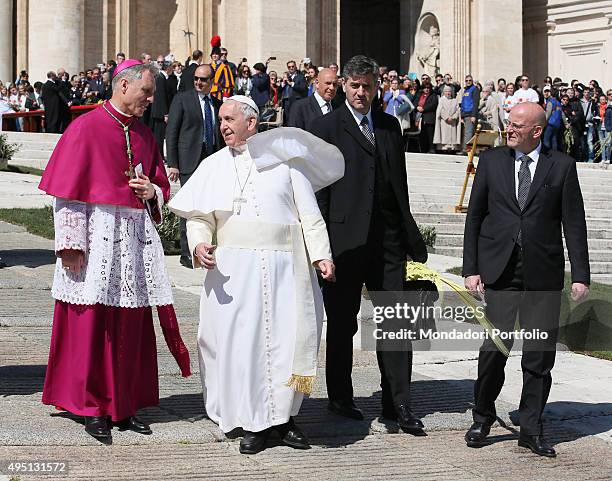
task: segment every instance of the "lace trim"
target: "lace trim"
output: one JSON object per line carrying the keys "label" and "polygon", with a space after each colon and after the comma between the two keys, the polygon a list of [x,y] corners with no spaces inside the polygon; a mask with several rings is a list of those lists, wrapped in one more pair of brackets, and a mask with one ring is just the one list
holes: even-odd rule
{"label": "lace trim", "polygon": [[[57,199],[56,205],[61,204],[67,215],[63,216],[56,215],[56,224],[59,228],[60,238],[65,237],[63,229],[65,223],[61,219],[79,219],[79,233],[84,234],[84,242],[76,241],[71,244],[87,246],[85,264],[80,273],[65,271],[61,265],[61,259],[57,259],[52,294],[55,299],[78,305],[90,305],[98,303],[118,307],[137,307],[172,304],[173,300],[170,281],[166,270],[163,248],[156,230],[146,210],[119,206],[88,204]],[[71,245],[67,241],[63,245]]]}

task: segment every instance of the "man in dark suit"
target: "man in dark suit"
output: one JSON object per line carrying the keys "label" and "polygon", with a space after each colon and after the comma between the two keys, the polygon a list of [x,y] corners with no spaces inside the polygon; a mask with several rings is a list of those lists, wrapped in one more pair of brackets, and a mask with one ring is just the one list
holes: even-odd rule
{"label": "man in dark suit", "polygon": [[163,148],[169,109],[174,95],[169,91],[168,78],[173,69],[170,61],[162,61],[161,69],[155,79],[156,88],[153,102],[151,108],[151,113],[150,126],[155,136],[160,153],[164,158]]}
{"label": "man in dark suit", "polygon": [[252,86],[251,97],[261,112],[264,110],[266,105],[270,99],[270,81],[269,76],[266,72],[267,68],[263,63],[259,62],[253,66],[254,74],[252,77]]}
{"label": "man in dark suit", "polygon": [[[328,228],[334,261],[337,267],[335,283],[323,281],[323,292],[327,316],[326,377],[330,412],[356,419],[364,419],[353,400],[352,372],[353,337],[357,330],[357,316],[360,306],[362,288],[365,284],[376,306],[378,294],[403,291],[406,261],[408,257],[419,262],[427,261],[426,245],[410,212],[404,149],[399,123],[395,118],[371,107],[377,88],[378,64],[372,59],[359,54],[349,60],[344,68],[346,105],[310,123],[311,133],[340,148],[345,160],[345,176],[317,194],[319,205]],[[408,340],[401,350],[376,350],[381,376],[383,416],[397,421],[404,430],[420,431],[424,424],[410,411],[410,386],[413,354]]]}
{"label": "man in dark suit", "polygon": [[55,72],[49,71],[47,74],[47,82],[43,85],[41,94],[45,110],[45,132],[50,133],[62,133],[65,127],[64,123],[69,111],[68,103],[68,99],[65,95],[63,86],[61,85]]}
{"label": "man in dark suit", "polygon": [[200,50],[194,50],[192,53],[192,59],[189,63],[183,70],[178,90],[181,92],[190,90],[194,89],[194,75],[196,70],[198,66],[202,64],[203,56],[203,52]]}
{"label": "man in dark suit", "polygon": [[[210,65],[204,64],[196,69],[193,77],[194,89],[180,93],[175,96],[170,108],[166,130],[166,137],[168,176],[171,181],[179,180],[181,185],[188,181],[190,177],[202,160],[224,146],[223,140],[219,131],[218,114],[221,103],[210,95],[210,91],[213,84],[213,71]],[[180,222],[180,231],[181,253],[180,262],[184,267],[192,268],[192,258],[187,242],[185,222],[183,218]]]}
{"label": "man in dark suit", "polygon": [[291,114],[290,112],[292,105],[298,100],[307,96],[308,86],[304,76],[298,69],[295,61],[291,60],[287,64],[288,71],[283,78],[283,84],[282,103],[284,111],[284,123],[286,126]]}
{"label": "man in dark suit", "polygon": [[296,101],[291,110],[291,116],[288,122],[288,126],[300,128],[306,130],[312,121],[317,118],[329,113],[332,111],[332,102],[336,94],[338,83],[338,79],[336,74],[332,69],[326,68],[320,71],[315,81],[315,90],[313,95],[307,97]]}
{"label": "man in dark suit", "polygon": [[[585,216],[582,197],[574,159],[559,152],[542,149],[541,136],[546,124],[546,114],[538,104],[527,102],[514,106],[509,115],[507,146],[491,149],[481,155],[471,194],[465,227],[463,265],[466,289],[473,293],[486,291],[486,314],[493,326],[503,332],[513,332],[517,315],[522,329],[533,332],[537,329],[546,333],[547,339],[524,339],[522,357],[523,387],[519,409],[520,427],[519,446],[527,447],[538,455],[554,457],[556,452],[542,437],[542,415],[552,384],[551,370],[554,364],[565,264],[561,230],[562,226],[571,264],[572,298],[577,301],[587,297],[590,277]],[[487,339],[480,348],[473,414],[474,423],[465,435],[468,446],[481,446],[496,419],[495,402],[503,386],[506,356],[498,350],[491,339]],[[511,348],[512,340],[504,340],[506,347]]]}

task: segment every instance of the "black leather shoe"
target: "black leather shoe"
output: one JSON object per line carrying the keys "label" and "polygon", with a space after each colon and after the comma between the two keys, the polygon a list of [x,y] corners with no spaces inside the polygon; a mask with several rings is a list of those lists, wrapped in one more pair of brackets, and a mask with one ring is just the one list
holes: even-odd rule
{"label": "black leather shoe", "polygon": [[151,428],[145,423],[134,416],[130,417],[122,420],[115,424],[122,430],[130,430],[139,434],[148,435],[152,434]]}
{"label": "black leather shoe", "polygon": [[363,420],[364,418],[361,410],[357,408],[352,399],[350,400],[334,401],[330,401],[328,405],[328,410],[333,413],[342,416],[357,420]]}
{"label": "black leather shoe", "polygon": [[518,441],[518,445],[530,449],[534,453],[541,456],[550,457],[556,457],[556,452],[553,447],[546,442],[541,435],[525,435],[521,433]]}
{"label": "black leather shoe", "polygon": [[239,452],[243,454],[257,454],[265,449],[265,445],[267,438],[268,432],[267,430],[258,432],[244,431],[244,438],[240,441]]}
{"label": "black leather shoe", "polygon": [[109,426],[108,421],[106,416],[85,416],[85,431],[89,434],[95,438],[111,438],[111,432]]}
{"label": "black leather shoe", "polygon": [[192,269],[193,267],[192,258],[191,256],[187,256],[181,255],[180,258],[180,264],[185,267]]}
{"label": "black leather shoe", "polygon": [[481,446],[484,441],[486,437],[490,432],[491,425],[484,423],[478,422],[474,422],[465,435],[465,440],[468,447],[477,447]]}
{"label": "black leather shoe", "polygon": [[394,408],[392,407],[387,406],[383,406],[382,413],[381,417],[389,420],[396,421],[397,421],[397,414]]}
{"label": "black leather shoe", "polygon": [[421,431],[424,429],[424,425],[422,421],[417,417],[413,414],[407,405],[400,405],[395,409],[397,421],[400,427],[401,428],[407,431]]}
{"label": "black leather shoe", "polygon": [[288,422],[282,425],[276,427],[281,439],[284,444],[297,449],[310,449],[310,445],[307,437],[296,425],[292,417]]}

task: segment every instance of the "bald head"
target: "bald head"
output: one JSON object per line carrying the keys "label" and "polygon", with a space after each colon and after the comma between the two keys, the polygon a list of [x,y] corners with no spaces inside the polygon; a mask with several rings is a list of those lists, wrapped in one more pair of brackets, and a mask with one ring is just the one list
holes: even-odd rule
{"label": "bald head", "polygon": [[317,92],[326,102],[330,102],[335,97],[338,85],[338,78],[336,72],[331,68],[325,68],[318,72],[317,78],[315,82],[315,87]]}
{"label": "bald head", "polygon": [[540,142],[542,133],[546,125],[546,115],[543,109],[537,103],[525,102],[517,105],[511,109],[509,116],[509,122],[507,130],[507,145],[524,153],[528,153],[534,150]]}
{"label": "bald head", "polygon": [[197,67],[194,73],[194,85],[196,90],[206,95],[210,92],[213,84],[213,71],[211,66],[207,64],[202,64]]}

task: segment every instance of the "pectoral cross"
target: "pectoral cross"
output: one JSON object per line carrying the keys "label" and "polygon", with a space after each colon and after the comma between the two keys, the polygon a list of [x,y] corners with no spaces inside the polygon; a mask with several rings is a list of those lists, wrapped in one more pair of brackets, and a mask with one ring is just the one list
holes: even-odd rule
{"label": "pectoral cross", "polygon": [[131,179],[135,177],[135,172],[132,164],[130,164],[129,167],[129,169],[124,172],[125,176]]}
{"label": "pectoral cross", "polygon": [[236,212],[236,214],[240,215],[241,211],[241,206],[242,204],[247,202],[247,199],[243,197],[236,197],[233,199],[234,205],[234,209]]}

